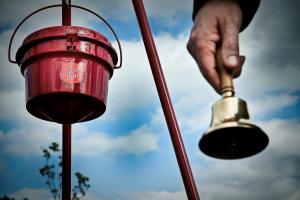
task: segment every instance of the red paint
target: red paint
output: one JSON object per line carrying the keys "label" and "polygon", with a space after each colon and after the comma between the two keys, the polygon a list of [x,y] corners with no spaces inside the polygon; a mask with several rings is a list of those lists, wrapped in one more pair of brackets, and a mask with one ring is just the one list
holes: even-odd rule
{"label": "red paint", "polygon": [[198,200],[200,199],[195,182],[185,149],[176,117],[172,104],[163,72],[155,45],[152,35],[150,27],[148,21],[146,13],[142,0],[132,0],[135,11],[142,35],[145,47],[153,76],[162,106],[172,142],[181,174],[185,188],[187,196],[189,200]]}
{"label": "red paint", "polygon": [[113,73],[113,69],[117,62],[117,55],[110,43],[103,35],[92,30],[86,28],[70,26],[58,26],[47,28],[34,32],[25,39],[22,45],[17,52],[16,59],[25,78],[26,84],[26,106],[28,111],[33,115],[42,119],[59,123],[73,123],[90,120],[98,117],[104,113],[106,106],[108,83]]}
{"label": "red paint", "polygon": [[[72,155],[72,149],[71,124],[63,124],[62,127],[62,156],[62,200],[71,200],[71,173],[72,169],[71,165]],[[62,81],[67,80],[67,83],[74,84],[74,72],[70,70],[76,68],[76,63],[72,62],[61,62],[60,77]],[[71,0],[62,0],[62,26],[71,26]],[[74,33],[67,32],[67,40],[66,45],[68,50],[76,50],[78,47],[78,36],[76,30],[72,29]],[[63,71],[67,68],[68,70],[64,71],[69,75],[66,78]],[[67,65],[62,65],[65,63]],[[78,83],[82,81],[81,79]]]}
{"label": "red paint", "polygon": [[71,175],[72,169],[71,165],[72,157],[71,158],[72,143],[71,124],[63,124],[62,127],[62,152],[62,200],[71,200]]}

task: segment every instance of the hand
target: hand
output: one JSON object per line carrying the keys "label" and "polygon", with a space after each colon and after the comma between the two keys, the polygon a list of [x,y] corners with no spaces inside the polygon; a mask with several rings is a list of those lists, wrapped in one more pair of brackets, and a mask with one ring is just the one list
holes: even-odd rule
{"label": "hand", "polygon": [[203,75],[206,79],[219,94],[220,92],[220,80],[216,64],[216,49],[221,47],[222,61],[226,69],[232,71],[234,79],[240,75],[242,66],[245,60],[245,57],[239,55],[239,50],[238,35],[241,27],[242,19],[242,12],[237,2],[233,0],[208,0],[203,6],[196,15],[193,26],[187,46],[188,50],[197,63]]}

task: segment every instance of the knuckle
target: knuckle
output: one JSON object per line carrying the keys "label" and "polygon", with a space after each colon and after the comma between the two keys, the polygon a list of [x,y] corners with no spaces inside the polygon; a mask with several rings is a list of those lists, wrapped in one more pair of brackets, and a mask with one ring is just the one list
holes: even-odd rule
{"label": "knuckle", "polygon": [[189,50],[206,51],[210,50],[213,51],[215,44],[220,38],[219,34],[210,31],[206,31],[197,27],[193,27],[191,31],[189,39],[187,45],[187,49]]}
{"label": "knuckle", "polygon": [[197,41],[198,39],[199,31],[197,31],[194,27],[191,31],[189,41]]}
{"label": "knuckle", "polygon": [[209,43],[203,40],[200,40],[198,41],[194,44],[195,46],[201,53],[205,54],[206,51],[207,53],[210,48],[209,44],[207,44]]}
{"label": "knuckle", "polygon": [[198,33],[199,31],[194,28],[191,30],[189,41],[188,39],[187,46],[187,48],[190,53],[191,53],[193,49],[194,49],[196,45],[195,45],[199,39],[198,37],[199,33]]}
{"label": "knuckle", "polygon": [[198,38],[198,36],[201,32],[199,28],[200,27],[194,26],[191,30],[190,37],[193,41],[194,40]]}
{"label": "knuckle", "polygon": [[190,39],[193,40],[197,38],[198,32],[194,27],[191,31],[190,35]]}
{"label": "knuckle", "polygon": [[196,41],[192,40],[189,40],[187,44],[187,48],[190,53],[194,51],[197,51],[198,52],[202,55],[208,54],[211,50],[212,49],[212,45],[211,45],[206,41],[201,39]]}

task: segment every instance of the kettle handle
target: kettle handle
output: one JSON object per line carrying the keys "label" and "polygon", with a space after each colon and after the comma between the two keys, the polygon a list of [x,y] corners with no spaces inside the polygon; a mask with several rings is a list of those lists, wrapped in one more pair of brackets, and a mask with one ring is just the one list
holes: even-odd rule
{"label": "kettle handle", "polygon": [[[60,7],[63,5],[61,4],[53,4],[55,5],[51,5],[43,7],[31,13],[27,16],[18,24],[13,33],[10,39],[9,45],[8,48],[8,58],[9,62],[16,64],[17,64],[17,61],[11,59],[11,48],[13,40],[18,30],[23,23],[29,18],[35,14],[39,12],[50,8],[56,7]],[[115,66],[114,69],[122,68],[121,67],[123,58],[121,45],[118,37],[112,26],[101,16],[93,11],[83,7],[75,5],[71,5],[71,7],[73,7],[87,11],[94,15],[100,19],[106,24],[113,34],[117,42],[119,49],[120,59],[119,66]]]}

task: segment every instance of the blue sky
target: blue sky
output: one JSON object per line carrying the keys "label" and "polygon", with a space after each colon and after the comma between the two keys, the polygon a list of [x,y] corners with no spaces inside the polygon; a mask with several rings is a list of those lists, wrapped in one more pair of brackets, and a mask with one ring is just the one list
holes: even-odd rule
{"label": "blue sky", "polygon": [[[251,24],[240,36],[240,52],[247,57],[242,76],[235,81],[237,95],[247,101],[252,121],[262,127],[270,138],[270,144],[262,153],[250,158],[233,161],[216,160],[203,155],[198,148],[198,142],[202,134],[208,127],[211,116],[211,105],[220,98],[202,77],[195,63],[186,51],[186,45],[191,27],[192,0],[185,1],[174,0],[152,1],[144,1],[165,74],[190,162],[201,198],[205,200],[229,199],[234,200],[243,199],[274,200],[278,199],[296,200],[300,199],[300,156],[299,152],[300,140],[300,66],[300,29],[298,25],[299,13],[299,1],[267,0],[262,2],[257,14]],[[73,172],[79,171],[90,177],[91,187],[85,200],[181,200],[186,199],[183,185],[160,105],[131,2],[127,0],[121,1],[78,1],[73,0],[74,4],[85,6],[103,15],[116,30],[121,40],[124,53],[123,69],[116,70],[109,84],[108,104],[105,114],[96,120],[74,125],[72,138],[73,146]],[[49,1],[35,0],[25,1],[5,0],[1,2],[0,27],[0,191],[0,195],[8,194],[17,198],[28,197],[32,200],[43,199],[51,199],[43,178],[39,174],[38,169],[44,164],[40,147],[45,147],[54,141],[61,143],[61,125],[36,119],[27,112],[25,107],[24,80],[17,66],[9,63],[7,59],[8,42],[14,28],[25,15],[36,9],[49,4]],[[60,9],[52,9],[34,17],[26,23],[17,35],[13,50],[13,55],[24,38],[30,33],[41,28],[60,24]],[[97,19],[77,10],[73,10],[73,24],[94,29],[102,33],[112,40],[114,46],[117,47],[113,37],[103,25],[98,23]],[[60,1],[50,1],[55,4]]]}

